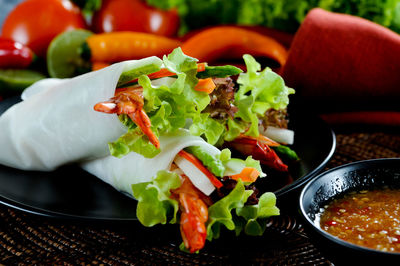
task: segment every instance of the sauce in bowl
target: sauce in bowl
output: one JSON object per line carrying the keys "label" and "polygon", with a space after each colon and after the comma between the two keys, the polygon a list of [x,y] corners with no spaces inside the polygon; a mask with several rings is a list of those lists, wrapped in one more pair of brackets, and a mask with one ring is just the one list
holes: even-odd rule
{"label": "sauce in bowl", "polygon": [[320,227],[327,232],[341,239],[357,245],[382,251],[391,252],[400,252],[400,189],[390,189],[386,188],[384,189],[367,191],[353,192],[347,194],[342,198],[333,200],[329,205],[325,206],[324,210],[320,217]]}

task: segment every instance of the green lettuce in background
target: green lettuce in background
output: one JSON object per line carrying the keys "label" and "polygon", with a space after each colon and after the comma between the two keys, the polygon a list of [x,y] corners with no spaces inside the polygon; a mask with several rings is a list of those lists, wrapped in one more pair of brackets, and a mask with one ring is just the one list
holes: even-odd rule
{"label": "green lettuce in background", "polygon": [[319,7],[329,11],[350,14],[368,19],[400,33],[400,0],[204,0],[200,1],[196,0],[146,0],[148,4],[164,9],[176,7],[181,17],[182,22],[180,32],[182,34],[192,29],[203,27],[209,25],[222,24],[261,25],[290,32],[295,32],[304,19],[309,10],[315,7]]}

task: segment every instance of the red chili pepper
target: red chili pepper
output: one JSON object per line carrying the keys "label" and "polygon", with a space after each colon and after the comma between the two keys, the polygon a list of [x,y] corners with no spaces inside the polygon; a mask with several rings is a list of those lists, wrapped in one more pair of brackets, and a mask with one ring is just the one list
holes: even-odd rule
{"label": "red chili pepper", "polygon": [[34,56],[32,50],[28,47],[18,42],[8,39],[0,37],[0,68],[26,68],[32,63]]}
{"label": "red chili pepper", "polygon": [[227,147],[232,148],[240,152],[244,155],[249,156],[251,155],[254,159],[259,160],[263,164],[276,170],[286,172],[288,171],[288,165],[284,164],[277,154],[264,142],[260,141],[256,138],[248,136],[243,135],[230,142],[226,143]]}

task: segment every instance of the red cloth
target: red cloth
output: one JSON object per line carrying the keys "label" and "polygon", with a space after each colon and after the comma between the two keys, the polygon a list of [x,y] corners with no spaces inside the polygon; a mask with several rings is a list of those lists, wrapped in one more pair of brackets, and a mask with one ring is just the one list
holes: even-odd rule
{"label": "red cloth", "polygon": [[400,55],[400,35],[384,27],[364,19],[348,15],[329,12],[318,8],[310,11],[295,36],[289,52],[288,60],[282,72],[283,77],[288,85],[296,89],[298,94],[320,113],[330,113],[331,121],[341,122],[339,119],[333,119],[332,112],[347,112],[339,115],[344,121],[350,121],[357,122],[357,117],[366,122],[365,113],[351,114],[349,111],[374,111],[391,111],[389,112],[377,112],[373,115],[375,122],[379,123],[381,117],[387,123],[392,115],[397,115],[395,111],[400,111]]}

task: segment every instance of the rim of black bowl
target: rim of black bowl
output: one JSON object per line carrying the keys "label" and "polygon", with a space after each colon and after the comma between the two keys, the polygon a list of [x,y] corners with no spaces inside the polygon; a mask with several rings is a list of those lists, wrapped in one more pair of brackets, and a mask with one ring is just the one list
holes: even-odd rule
{"label": "rim of black bowl", "polygon": [[324,154],[325,158],[312,170],[292,183],[281,188],[273,192],[277,198],[279,198],[285,195],[294,191],[298,191],[298,189],[305,185],[324,169],[324,168],[331,159],[336,149],[336,135],[333,129],[328,126],[321,118],[315,117],[316,121],[318,121],[324,128],[327,134],[326,136],[329,141],[330,148],[328,152]]}
{"label": "rim of black bowl", "polygon": [[370,164],[373,165],[388,163],[393,162],[400,162],[400,158],[381,158],[377,159],[371,159],[358,161],[342,165],[331,169],[321,173],[313,177],[310,182],[305,185],[301,192],[299,199],[299,205],[300,211],[303,217],[310,226],[321,235],[329,240],[334,242],[339,245],[361,252],[379,255],[391,256],[395,256],[400,258],[400,252],[388,252],[361,246],[345,241],[328,233],[315,224],[315,222],[311,220],[306,211],[304,210],[303,201],[304,196],[308,189],[322,177],[332,173],[338,171],[342,170],[346,168],[353,168],[360,165]]}

